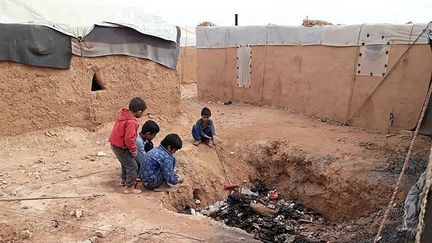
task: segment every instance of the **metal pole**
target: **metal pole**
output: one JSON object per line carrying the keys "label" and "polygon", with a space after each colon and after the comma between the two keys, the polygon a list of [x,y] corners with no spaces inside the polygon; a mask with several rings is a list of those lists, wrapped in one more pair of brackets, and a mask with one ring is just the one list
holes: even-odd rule
{"label": "metal pole", "polygon": [[235,26],[238,26],[238,14],[235,14]]}

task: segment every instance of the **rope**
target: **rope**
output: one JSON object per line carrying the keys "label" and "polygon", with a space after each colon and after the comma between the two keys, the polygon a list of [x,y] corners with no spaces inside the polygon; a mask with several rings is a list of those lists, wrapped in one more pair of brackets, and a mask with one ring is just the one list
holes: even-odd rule
{"label": "rope", "polygon": [[220,154],[217,146],[213,147],[215,148],[215,151],[217,155],[218,159],[221,164],[223,170],[225,174],[226,178],[230,185],[232,185],[232,181],[231,181],[229,176],[228,175],[227,171],[226,171],[222,156]]}
{"label": "rope", "polygon": [[268,40],[269,25],[267,25],[266,32],[265,49],[264,58],[265,58],[264,62],[263,71],[261,87],[260,92],[260,101],[259,101],[262,105],[263,100],[264,92],[263,93],[264,85],[266,70],[267,58]]}
{"label": "rope", "polygon": [[[422,192],[422,197],[420,209],[419,219],[415,241],[416,243],[420,243],[422,234],[423,234],[424,226],[425,226],[424,219],[426,211],[428,196],[432,182],[432,145],[431,147],[428,164],[426,171],[426,174],[425,185]],[[428,28],[430,29],[429,35],[430,41],[432,40],[431,35],[432,30],[428,24]],[[431,74],[431,82],[432,80],[432,72]],[[432,44],[431,47],[432,49]]]}
{"label": "rope", "polygon": [[390,69],[387,73],[387,74],[380,82],[367,98],[365,100],[350,117],[348,120],[349,121],[353,119],[353,118],[364,106],[373,96],[381,85],[387,80],[390,75],[398,65],[403,58],[408,52],[415,44],[423,34],[428,28],[427,26],[417,37],[414,41],[405,51],[399,58],[395,63]]}
{"label": "rope", "polygon": [[415,241],[416,243],[420,243],[421,241],[421,236],[422,236],[425,224],[424,219],[427,203],[428,197],[428,193],[429,193],[432,181],[432,146],[431,148],[431,152],[430,152],[428,165],[426,170],[426,174],[425,185],[422,192],[422,197],[420,209],[419,219]]}
{"label": "rope", "polygon": [[403,176],[404,175],[408,165],[412,152],[414,144],[415,141],[419,131],[430,100],[432,92],[432,86],[430,86],[424,103],[423,105],[421,114],[417,123],[415,131],[412,139],[410,143],[409,149],[406,157],[401,171],[395,187],[394,188],[392,195],[387,208],[385,212],[381,223],[375,238],[373,242],[378,242],[379,239],[380,241],[381,236],[380,236],[384,227],[384,225],[388,217],[390,211],[393,206],[396,196],[397,193],[399,189]]}
{"label": "rope", "polygon": [[355,83],[357,76],[357,67],[359,58],[360,44],[360,40],[361,34],[364,24],[362,24],[359,31],[358,36],[356,52],[356,60],[354,64],[352,80],[350,89],[350,93],[348,103],[348,107],[346,116],[345,121],[344,123],[347,124],[350,116],[351,108],[353,100],[353,96]]}

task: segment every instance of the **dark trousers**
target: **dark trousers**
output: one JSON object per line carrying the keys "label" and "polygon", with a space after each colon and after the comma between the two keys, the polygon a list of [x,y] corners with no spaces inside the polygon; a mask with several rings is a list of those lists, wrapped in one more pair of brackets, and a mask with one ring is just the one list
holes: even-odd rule
{"label": "dark trousers", "polygon": [[165,179],[162,173],[159,173],[157,177],[156,177],[151,181],[144,181],[142,182],[144,187],[146,187],[148,189],[153,190],[159,188],[165,181]]}
{"label": "dark trousers", "polygon": [[[201,133],[201,129],[199,125],[195,124],[192,128],[192,135],[195,141],[197,141],[206,142],[208,139],[202,136]],[[212,135],[210,125],[203,130],[204,134],[210,137],[212,137]]]}
{"label": "dark trousers", "polygon": [[122,171],[122,180],[125,181],[125,185],[129,187],[131,187],[135,185],[135,181],[138,177],[138,165],[135,159],[132,155],[128,149],[125,149],[117,147],[111,144],[111,148],[113,152],[119,161],[121,165]]}

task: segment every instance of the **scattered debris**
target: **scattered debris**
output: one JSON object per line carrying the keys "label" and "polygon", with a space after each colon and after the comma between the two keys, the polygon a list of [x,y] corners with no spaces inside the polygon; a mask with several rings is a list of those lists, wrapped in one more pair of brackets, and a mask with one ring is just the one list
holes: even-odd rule
{"label": "scattered debris", "polygon": [[51,131],[47,131],[45,134],[46,136],[51,137],[57,136],[57,134],[55,132]]}
{"label": "scattered debris", "polygon": [[325,221],[320,214],[307,209],[299,203],[286,201],[274,188],[270,188],[264,184],[259,184],[252,189],[241,188],[231,192],[226,201],[219,201],[203,209],[193,209],[188,207],[180,213],[193,214],[196,210],[197,214],[203,214],[223,222],[228,226],[241,228],[251,234],[256,238],[265,242],[324,242],[319,237],[318,232],[312,232],[308,231],[307,225],[324,224]]}
{"label": "scattered debris", "polygon": [[255,203],[251,202],[249,205],[250,210],[255,213],[262,216],[266,217],[270,217],[274,216],[277,212],[277,211],[271,209],[264,205],[260,203]]}
{"label": "scattered debris", "polygon": [[69,212],[70,217],[71,216],[74,216],[78,219],[76,220],[80,220],[80,218],[81,218],[83,214],[82,210],[73,210]]}
{"label": "scattered debris", "polygon": [[106,157],[107,155],[108,154],[102,151],[98,151],[96,154],[97,157]]}
{"label": "scattered debris", "polygon": [[50,223],[52,226],[56,228],[59,227],[59,221],[55,219],[53,220],[51,220]]}
{"label": "scattered debris", "polygon": [[44,159],[42,158],[44,157],[40,157],[37,161],[34,162],[37,163],[45,163]]}

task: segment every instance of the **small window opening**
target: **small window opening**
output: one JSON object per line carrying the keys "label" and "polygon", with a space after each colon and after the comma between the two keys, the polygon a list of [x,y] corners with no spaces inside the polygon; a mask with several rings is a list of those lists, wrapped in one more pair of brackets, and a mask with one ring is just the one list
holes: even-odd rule
{"label": "small window opening", "polygon": [[103,90],[105,89],[98,79],[96,73],[95,73],[92,80],[91,91],[98,91]]}

